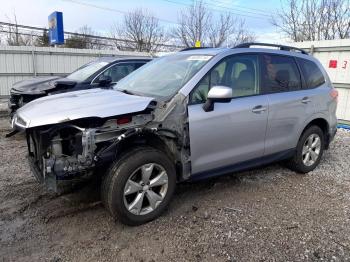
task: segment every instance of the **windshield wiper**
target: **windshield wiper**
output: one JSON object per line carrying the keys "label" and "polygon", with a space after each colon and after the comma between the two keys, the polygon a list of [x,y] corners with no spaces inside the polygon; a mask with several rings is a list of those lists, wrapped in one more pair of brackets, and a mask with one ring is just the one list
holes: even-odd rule
{"label": "windshield wiper", "polygon": [[117,90],[126,94],[132,95],[136,95],[136,94],[128,90],[124,89],[125,90],[121,89],[122,90],[118,89]]}
{"label": "windshield wiper", "polygon": [[138,96],[147,97],[154,97],[153,95],[149,95],[144,93],[132,91],[125,89],[114,89],[117,91],[125,93],[125,94]]}

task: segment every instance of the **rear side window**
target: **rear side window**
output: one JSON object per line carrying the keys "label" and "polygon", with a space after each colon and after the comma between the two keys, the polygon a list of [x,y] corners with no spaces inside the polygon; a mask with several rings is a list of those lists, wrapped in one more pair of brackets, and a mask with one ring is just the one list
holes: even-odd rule
{"label": "rear side window", "polygon": [[299,71],[295,61],[292,57],[273,55],[263,54],[261,59],[262,63],[262,88],[265,93],[272,93],[290,91],[297,90],[301,89],[301,79]]}
{"label": "rear side window", "polygon": [[298,62],[303,73],[304,78],[306,82],[307,87],[310,88],[315,88],[325,83],[325,79],[324,76],[319,68],[314,62],[304,59],[298,58]]}
{"label": "rear side window", "polygon": [[120,63],[112,66],[103,72],[102,75],[109,76],[112,78],[112,83],[116,83],[121,79],[125,77],[135,70],[135,64],[133,63]]}

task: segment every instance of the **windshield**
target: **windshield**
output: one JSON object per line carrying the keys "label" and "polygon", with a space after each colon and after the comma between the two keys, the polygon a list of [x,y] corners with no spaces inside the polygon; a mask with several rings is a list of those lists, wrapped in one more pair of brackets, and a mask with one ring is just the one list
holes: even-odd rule
{"label": "windshield", "polygon": [[118,90],[126,92],[148,96],[163,97],[167,97],[173,95],[187,83],[208,61],[213,56],[205,55],[200,55],[179,54],[165,57],[154,60],[134,72],[119,82],[115,87]]}
{"label": "windshield", "polygon": [[87,79],[96,72],[108,64],[107,62],[103,62],[99,61],[100,62],[92,62],[85,65],[81,67],[66,77],[69,79],[72,80],[79,82],[85,81]]}

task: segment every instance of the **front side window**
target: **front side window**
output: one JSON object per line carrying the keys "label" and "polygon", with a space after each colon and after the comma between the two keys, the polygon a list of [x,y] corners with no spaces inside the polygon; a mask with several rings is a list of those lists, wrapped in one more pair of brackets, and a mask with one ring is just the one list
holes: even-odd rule
{"label": "front side window", "polygon": [[82,82],[86,80],[90,77],[95,73],[107,65],[108,65],[108,62],[104,62],[100,61],[101,62],[92,62],[85,65],[75,71],[66,77],[68,78],[68,79],[79,82]]}
{"label": "front side window", "polygon": [[120,80],[128,75],[135,70],[135,63],[122,63],[114,65],[103,72],[102,75],[111,77],[112,81],[112,83],[116,83]]}
{"label": "front side window", "polygon": [[190,96],[191,103],[204,103],[207,99],[208,91],[214,86],[224,86],[231,87],[232,89],[233,98],[255,95],[259,94],[258,75],[258,59],[257,55],[242,55],[226,58],[218,64],[210,71],[207,74],[197,85],[192,92]]}
{"label": "front side window", "polygon": [[175,94],[179,90],[210,60],[213,56],[207,55],[179,54],[168,56],[153,60],[120,81],[114,88],[118,90],[141,95],[156,97],[168,97]]}
{"label": "front side window", "polygon": [[297,90],[301,89],[301,78],[296,64],[294,58],[285,56],[262,54],[262,87],[265,93],[272,93],[290,91]]}
{"label": "front side window", "polygon": [[302,71],[308,88],[315,88],[325,83],[325,79],[324,76],[319,68],[314,62],[304,59],[298,58],[298,62],[300,66]]}

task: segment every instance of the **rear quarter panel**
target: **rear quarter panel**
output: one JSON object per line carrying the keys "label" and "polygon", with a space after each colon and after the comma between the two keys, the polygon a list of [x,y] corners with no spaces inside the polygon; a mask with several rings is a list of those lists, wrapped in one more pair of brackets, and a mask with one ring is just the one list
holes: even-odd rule
{"label": "rear quarter panel", "polygon": [[322,86],[314,89],[310,90],[314,92],[313,104],[314,102],[315,113],[308,118],[306,120],[300,128],[298,133],[298,137],[297,141],[306,127],[311,122],[316,119],[322,119],[326,120],[329,126],[328,132],[331,133],[337,128],[337,119],[336,115],[337,105],[336,101],[330,96],[331,88],[327,83]]}

